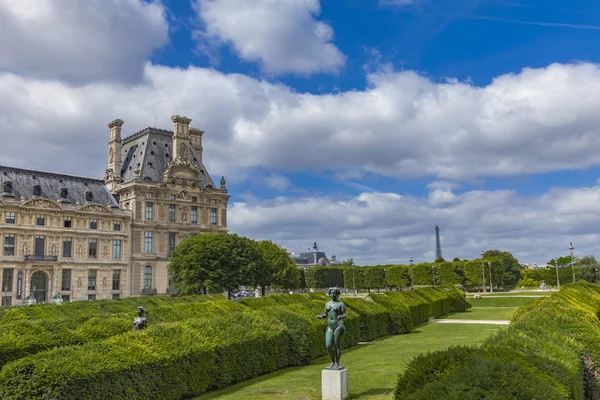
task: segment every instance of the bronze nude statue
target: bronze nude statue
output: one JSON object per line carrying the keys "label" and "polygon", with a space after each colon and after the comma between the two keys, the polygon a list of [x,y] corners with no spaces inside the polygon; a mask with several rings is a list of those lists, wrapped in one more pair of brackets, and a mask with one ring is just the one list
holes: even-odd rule
{"label": "bronze nude statue", "polygon": [[331,362],[327,369],[340,370],[344,369],[340,365],[340,360],[342,352],[342,343],[345,330],[344,320],[346,317],[346,307],[339,299],[340,293],[340,289],[336,288],[329,288],[326,293],[331,297],[331,301],[326,302],[324,314],[318,316],[318,319],[327,318],[327,325],[325,339],[326,346]]}
{"label": "bronze nude statue", "polygon": [[141,306],[138,306],[137,309],[138,317],[134,318],[133,323],[134,326],[133,331],[142,330],[146,328],[147,324],[146,318],[144,316],[145,309]]}

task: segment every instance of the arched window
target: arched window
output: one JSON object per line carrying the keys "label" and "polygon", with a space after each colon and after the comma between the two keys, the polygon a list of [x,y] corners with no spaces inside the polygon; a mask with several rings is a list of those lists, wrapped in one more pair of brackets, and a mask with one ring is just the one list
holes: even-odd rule
{"label": "arched window", "polygon": [[147,289],[151,289],[152,287],[152,267],[150,266],[145,266],[144,271],[144,288]]}
{"label": "arched window", "polygon": [[37,197],[41,196],[41,186],[39,185],[34,185],[33,188],[33,195]]}

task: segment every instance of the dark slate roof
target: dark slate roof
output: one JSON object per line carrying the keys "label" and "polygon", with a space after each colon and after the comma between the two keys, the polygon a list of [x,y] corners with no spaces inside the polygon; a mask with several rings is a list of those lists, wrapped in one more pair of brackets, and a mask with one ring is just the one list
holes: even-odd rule
{"label": "dark slate roof", "polygon": [[[301,253],[300,253],[299,257],[303,258],[308,259],[310,263],[314,263],[314,253],[312,252],[303,252]],[[322,258],[326,257],[326,253],[324,252],[316,252],[317,256],[317,261]]]}
{"label": "dark slate roof", "polygon": [[307,258],[306,258],[298,256],[290,256],[293,261],[297,264],[309,264],[312,262],[312,258],[310,262]]}
{"label": "dark slate roof", "polygon": [[[121,176],[124,182],[132,181],[136,178],[135,173],[136,166],[140,166],[140,171],[139,178],[158,182],[162,181],[162,176],[172,158],[172,154],[173,132],[166,130],[155,128],[145,128],[143,130],[123,139],[122,150],[122,159]],[[200,176],[202,186],[211,184],[214,188],[214,183],[202,162],[198,160],[194,148],[188,144],[188,152],[192,161],[196,159],[195,163],[199,171],[201,171]]]}
{"label": "dark slate roof", "polygon": [[[118,208],[118,203],[105,185],[104,181],[96,179],[37,171],[1,166],[0,167],[0,196],[4,196],[11,195],[18,199],[29,200],[33,198],[45,198],[54,201],[60,201],[66,205],[70,204],[75,205],[95,204],[108,205]],[[34,187],[39,185],[40,195],[34,195]],[[61,190],[66,188],[65,198],[61,200]],[[10,185],[12,188],[11,193],[5,193]]]}

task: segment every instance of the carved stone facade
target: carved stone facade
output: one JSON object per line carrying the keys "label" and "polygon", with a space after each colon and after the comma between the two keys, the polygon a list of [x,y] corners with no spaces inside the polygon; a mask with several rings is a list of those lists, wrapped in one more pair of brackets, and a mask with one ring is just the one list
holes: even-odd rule
{"label": "carved stone facade", "polygon": [[130,252],[131,212],[119,209],[113,197],[107,191],[102,181],[4,167],[0,167],[0,178],[10,191],[5,191],[0,199],[0,266],[2,270],[2,305],[16,305],[26,303],[29,296],[39,302],[46,302],[58,295],[65,301],[118,298],[130,296]]}
{"label": "carved stone facade", "polygon": [[121,139],[122,120],[117,119],[109,124],[108,166],[103,181],[0,166],[0,262],[3,306],[23,304],[29,296],[43,303],[60,294],[64,301],[118,298],[146,294],[166,294],[170,292],[168,257],[174,246],[193,234],[227,232],[227,205],[229,198],[224,177],[220,181],[220,188],[216,187],[203,163],[202,131],[189,127],[191,119],[174,115],[174,132],[153,128],[147,128],[125,139]]}

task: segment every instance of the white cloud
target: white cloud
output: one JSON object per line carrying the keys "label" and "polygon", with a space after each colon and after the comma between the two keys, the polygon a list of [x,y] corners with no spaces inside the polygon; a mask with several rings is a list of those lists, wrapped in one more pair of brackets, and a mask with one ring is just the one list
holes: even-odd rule
{"label": "white cloud", "polygon": [[206,157],[210,171],[227,174],[230,182],[242,180],[257,167],[267,173],[323,170],[387,175],[399,178],[432,177],[439,180],[454,181],[478,177],[505,176],[587,168],[600,163],[600,115],[600,68],[590,64],[553,66],[499,77],[486,87],[477,87],[457,82],[435,83],[412,72],[404,72],[370,76],[371,87],[366,90],[323,95],[300,94],[284,86],[261,81],[242,75],[226,75],[213,70],[193,68],[183,70],[149,65],[145,69],[145,83],[129,87],[102,83],[74,86],[55,81],[33,80],[10,74],[0,74],[0,120],[4,135],[11,135],[11,146],[0,147],[0,162],[49,169],[78,167],[83,173],[101,175],[104,168],[108,121],[118,117],[125,120],[124,132],[128,134],[154,124],[156,116],[159,127],[171,128],[169,116],[176,113],[191,116],[194,125],[206,131]]}
{"label": "white cloud", "polygon": [[554,257],[568,254],[568,242],[573,241],[578,255],[600,254],[600,235],[596,232],[600,220],[600,186],[590,188],[555,190],[537,197],[522,197],[511,191],[472,191],[457,196],[451,205],[432,203],[428,200],[388,193],[365,193],[347,200],[326,197],[312,198],[279,198],[271,201],[233,204],[229,211],[230,227],[233,232],[259,239],[269,238],[293,251],[300,252],[316,240],[321,249],[342,259],[353,258],[363,265],[381,263],[406,263],[411,255],[418,261],[433,261],[435,245],[434,226],[437,221],[441,229],[442,252],[446,258],[477,258],[481,250],[498,249],[512,252],[520,261],[543,263]]}
{"label": "white cloud", "polygon": [[162,5],[158,1],[129,0],[0,0],[0,69],[38,78],[63,80],[71,82],[107,81],[134,82],[142,78],[144,65],[152,50],[165,44],[168,39],[168,27]]}
{"label": "white cloud", "polygon": [[345,57],[332,42],[334,30],[326,23],[316,19],[320,13],[320,0],[196,0],[195,7],[205,29],[196,32],[196,37],[200,43],[200,48],[207,46],[212,49],[216,45],[228,43],[244,61],[259,62],[265,72],[273,74],[292,73],[307,75],[322,72],[337,72],[345,63]]}
{"label": "white cloud", "polygon": [[285,191],[291,188],[292,184],[289,178],[283,175],[277,174],[272,174],[265,177],[264,182],[267,187],[280,191]]}
{"label": "white cloud", "polygon": [[369,75],[371,86],[365,90],[323,95],[300,94],[287,87],[257,80],[243,75],[226,75],[213,70],[195,68],[177,69],[147,64],[143,84],[127,87],[114,84],[95,83],[84,86],[74,86],[55,81],[33,80],[10,74],[0,74],[0,120],[4,135],[11,135],[11,146],[0,147],[0,162],[46,169],[78,170],[89,175],[101,175],[105,167],[107,132],[106,123],[117,117],[125,120],[124,133],[129,134],[153,124],[157,116],[158,127],[171,128],[170,115],[177,113],[191,117],[194,125],[205,130],[205,156],[209,169],[218,175],[224,174],[234,183],[245,178],[257,168],[265,174],[304,171],[340,171],[344,176],[378,174],[399,178],[429,177],[452,182],[480,177],[514,176],[561,170],[583,169],[600,164],[600,96],[600,67],[590,64],[552,66],[499,77],[488,86],[479,87],[457,82],[437,83],[411,72]]}

